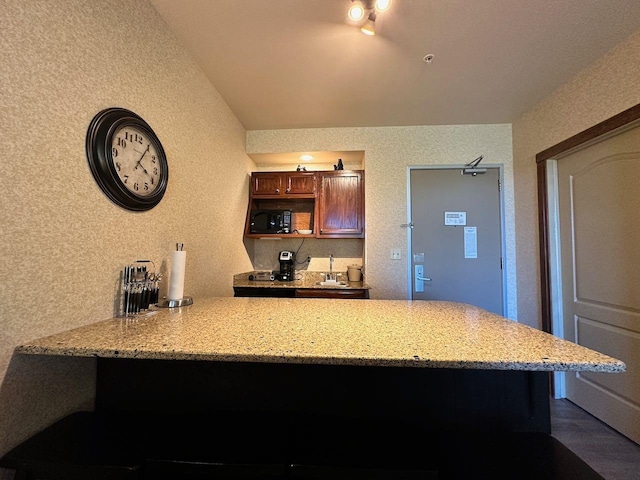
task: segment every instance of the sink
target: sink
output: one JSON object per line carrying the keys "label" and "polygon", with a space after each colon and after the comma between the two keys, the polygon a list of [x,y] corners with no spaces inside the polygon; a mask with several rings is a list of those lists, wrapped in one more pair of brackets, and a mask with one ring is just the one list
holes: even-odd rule
{"label": "sink", "polygon": [[333,286],[342,287],[347,286],[347,283],[342,281],[319,281],[321,282],[316,282],[316,285],[325,286]]}

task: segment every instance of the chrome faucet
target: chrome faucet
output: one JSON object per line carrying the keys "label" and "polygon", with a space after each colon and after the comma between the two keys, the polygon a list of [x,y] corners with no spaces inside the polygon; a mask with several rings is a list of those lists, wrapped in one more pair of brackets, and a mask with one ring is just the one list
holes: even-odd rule
{"label": "chrome faucet", "polygon": [[334,280],[333,273],[333,267],[334,257],[331,253],[330,256],[329,262],[330,264],[329,273],[326,279],[327,280],[329,281]]}

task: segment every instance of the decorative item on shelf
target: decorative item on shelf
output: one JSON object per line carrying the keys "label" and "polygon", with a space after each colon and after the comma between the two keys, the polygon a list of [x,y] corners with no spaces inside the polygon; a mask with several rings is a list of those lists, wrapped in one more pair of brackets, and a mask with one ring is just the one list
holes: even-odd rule
{"label": "decorative item on shelf", "polygon": [[[149,260],[137,260],[134,263],[123,268],[122,283],[121,307],[120,312],[121,316],[128,316],[137,314],[148,309],[151,304],[155,304],[158,300],[159,290],[159,285],[162,275],[155,272],[155,264]],[[150,263],[153,269],[147,268]]]}
{"label": "decorative item on shelf", "polygon": [[341,159],[339,159],[337,164],[335,165],[334,166],[334,170],[344,170],[344,168],[343,163]]}
{"label": "decorative item on shelf", "polygon": [[186,251],[183,250],[184,243],[176,243],[176,250],[172,252],[171,261],[171,267],[168,294],[155,305],[159,307],[170,308],[191,305],[193,301],[192,297],[184,297],[184,281],[186,262]]}
{"label": "decorative item on shelf", "polygon": [[296,171],[306,171],[306,167],[302,167],[299,165],[298,164]]}

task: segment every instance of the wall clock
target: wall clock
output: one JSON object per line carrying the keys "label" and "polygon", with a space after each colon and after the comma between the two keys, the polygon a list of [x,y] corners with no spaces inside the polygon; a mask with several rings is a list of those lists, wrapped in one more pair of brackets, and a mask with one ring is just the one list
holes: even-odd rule
{"label": "wall clock", "polygon": [[88,162],[95,180],[108,198],[121,207],[133,211],[146,211],[156,206],[161,200],[166,190],[168,179],[168,164],[162,145],[151,127],[138,115],[128,110],[120,108],[108,108],[98,113],[92,120],[87,131],[86,144],[86,151]]}

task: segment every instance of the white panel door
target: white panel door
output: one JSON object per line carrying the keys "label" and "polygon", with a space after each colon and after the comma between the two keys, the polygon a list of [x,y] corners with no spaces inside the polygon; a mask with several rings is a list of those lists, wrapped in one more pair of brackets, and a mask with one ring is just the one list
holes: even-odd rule
{"label": "white panel door", "polygon": [[564,322],[565,338],[622,360],[627,364],[627,372],[620,374],[605,374],[591,373],[567,374],[567,398],[634,440],[640,443],[640,127],[620,134],[580,150],[558,160],[558,174]]}

